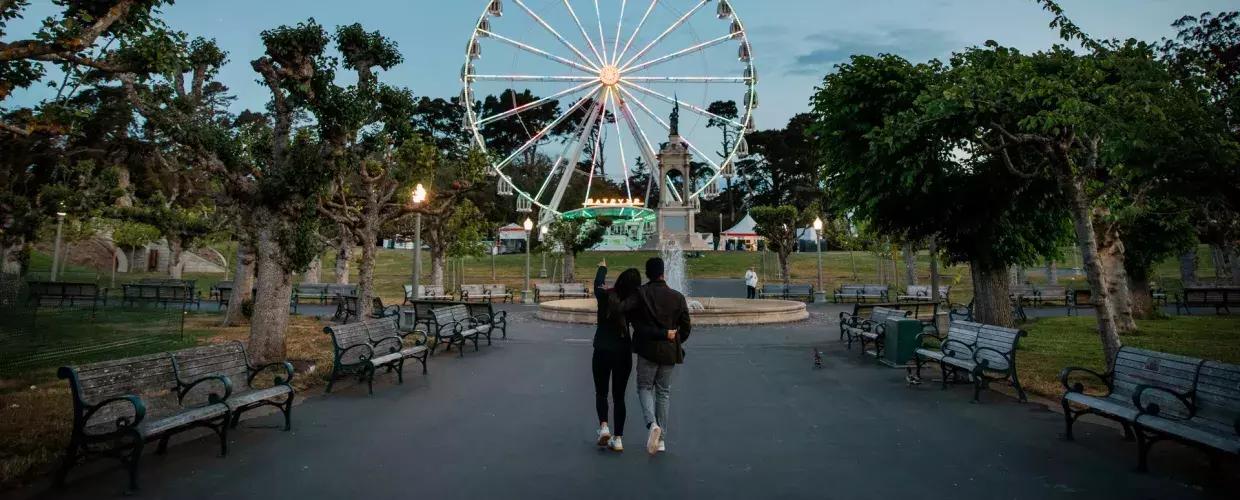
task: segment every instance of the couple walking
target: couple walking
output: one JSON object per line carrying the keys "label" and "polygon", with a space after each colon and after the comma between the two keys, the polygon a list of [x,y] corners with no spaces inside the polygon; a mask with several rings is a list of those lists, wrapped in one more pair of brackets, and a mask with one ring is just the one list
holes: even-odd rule
{"label": "couple walking", "polygon": [[[652,455],[666,450],[666,430],[672,378],[675,366],[684,362],[682,345],[690,335],[690,318],[686,297],[666,284],[664,262],[659,258],[651,258],[645,264],[648,283],[642,286],[639,270],[630,268],[619,275],[613,288],[605,289],[607,270],[606,260],[600,263],[594,282],[598,311],[592,365],[596,397],[596,408],[600,425],[597,444],[615,451],[623,451],[623,438],[626,415],[625,393],[636,352],[637,393],[648,431],[646,449]],[[614,419],[608,420],[609,391],[614,409]]]}

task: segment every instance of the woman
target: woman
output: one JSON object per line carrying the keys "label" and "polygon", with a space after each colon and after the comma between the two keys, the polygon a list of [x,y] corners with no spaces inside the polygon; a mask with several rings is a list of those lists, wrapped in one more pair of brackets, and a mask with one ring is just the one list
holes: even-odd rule
{"label": "woman", "polygon": [[[594,284],[594,292],[597,303],[597,326],[593,344],[594,348],[592,366],[596,397],[596,408],[600,426],[597,435],[597,445],[619,452],[623,450],[622,439],[626,415],[625,392],[632,369],[632,346],[627,322],[620,306],[625,299],[635,294],[641,283],[640,271],[631,268],[621,273],[612,289],[605,289],[607,266],[605,259],[599,265]],[[615,425],[614,434],[608,424],[608,394],[609,384],[614,413],[614,418],[611,422]]]}

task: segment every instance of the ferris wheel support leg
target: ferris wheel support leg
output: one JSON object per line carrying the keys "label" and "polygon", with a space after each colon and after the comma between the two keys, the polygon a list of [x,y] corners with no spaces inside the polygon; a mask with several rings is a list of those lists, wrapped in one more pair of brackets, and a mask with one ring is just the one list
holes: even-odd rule
{"label": "ferris wheel support leg", "polygon": [[595,126],[603,111],[602,104],[602,99],[598,99],[598,104],[593,109],[579,138],[571,156],[572,161],[564,166],[563,173],[549,206],[550,210],[543,211],[540,217],[540,225],[544,225],[550,222],[554,218],[555,214],[572,179],[572,175],[584,152],[585,144],[590,132]]}

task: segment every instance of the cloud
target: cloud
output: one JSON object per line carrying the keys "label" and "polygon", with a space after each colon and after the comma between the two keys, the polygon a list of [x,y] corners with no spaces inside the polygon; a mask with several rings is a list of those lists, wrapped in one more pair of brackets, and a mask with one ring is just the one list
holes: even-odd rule
{"label": "cloud", "polygon": [[914,61],[920,61],[947,55],[964,44],[947,31],[918,28],[896,28],[877,32],[832,32],[813,34],[806,37],[803,46],[810,50],[796,56],[786,72],[791,75],[823,75],[835,65],[846,61],[854,54],[873,55],[884,53],[896,54]]}

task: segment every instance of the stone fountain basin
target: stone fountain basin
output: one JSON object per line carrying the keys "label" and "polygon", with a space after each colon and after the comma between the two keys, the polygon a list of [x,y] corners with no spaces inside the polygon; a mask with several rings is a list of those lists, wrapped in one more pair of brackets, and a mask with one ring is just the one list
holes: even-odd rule
{"label": "stone fountain basin", "polygon": [[[789,323],[806,320],[809,316],[805,303],[795,301],[777,300],[755,300],[724,298],[694,298],[689,301],[698,301],[704,306],[703,310],[691,310],[692,323],[696,326],[726,326]],[[597,302],[593,299],[573,299],[544,302],[540,304],[536,316],[540,319],[554,322],[584,324],[596,324]]]}

